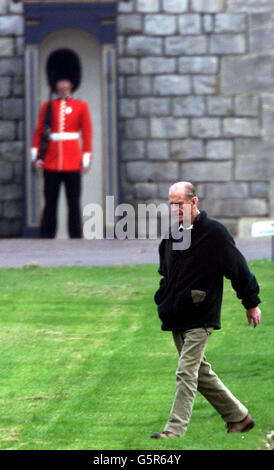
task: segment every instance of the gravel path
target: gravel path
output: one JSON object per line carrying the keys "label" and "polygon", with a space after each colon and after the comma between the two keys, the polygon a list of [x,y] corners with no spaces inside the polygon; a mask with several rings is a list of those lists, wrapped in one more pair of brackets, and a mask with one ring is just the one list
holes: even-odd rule
{"label": "gravel path", "polygon": [[[15,268],[34,263],[43,266],[70,266],[74,265],[83,266],[94,266],[125,265],[145,263],[158,263],[158,250],[159,240],[100,240],[70,239],[66,240],[56,239],[49,240],[41,239],[0,239],[0,267],[4,268]],[[266,238],[240,239],[235,239],[238,248],[242,251],[247,260],[252,260],[266,258],[271,258],[271,236]]]}

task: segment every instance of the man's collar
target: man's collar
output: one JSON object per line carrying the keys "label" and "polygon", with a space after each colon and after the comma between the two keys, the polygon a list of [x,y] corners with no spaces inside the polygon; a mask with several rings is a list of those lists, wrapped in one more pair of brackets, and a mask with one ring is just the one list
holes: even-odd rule
{"label": "man's collar", "polygon": [[[191,230],[193,227],[193,223],[191,226],[184,228],[182,223],[181,225],[180,223],[179,230],[180,231],[187,230]],[[198,213],[197,217],[199,216],[200,212],[198,209]],[[194,223],[196,218],[195,216]]]}

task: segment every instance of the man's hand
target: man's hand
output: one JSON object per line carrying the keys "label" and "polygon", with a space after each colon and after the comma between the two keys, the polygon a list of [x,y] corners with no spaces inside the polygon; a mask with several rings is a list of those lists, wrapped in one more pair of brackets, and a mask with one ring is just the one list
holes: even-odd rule
{"label": "man's hand", "polygon": [[92,161],[89,156],[84,158],[83,157],[81,169],[81,173],[84,174],[88,173],[91,167],[92,163]]}
{"label": "man's hand", "polygon": [[84,174],[88,173],[90,169],[92,161],[91,156],[91,154],[89,152],[85,152],[83,155],[82,160],[81,173]]}
{"label": "man's hand", "polygon": [[42,169],[44,164],[43,160],[41,159],[37,159],[35,162],[35,168],[38,169]]}
{"label": "man's hand", "polygon": [[246,313],[249,325],[251,325],[251,324],[253,320],[253,324],[254,328],[260,323],[261,319],[261,310],[257,307],[253,307],[255,308],[248,309],[247,308]]}
{"label": "man's hand", "polygon": [[82,165],[81,170],[81,174],[87,174],[89,172],[90,168],[91,165],[87,166],[89,167],[83,167]]}

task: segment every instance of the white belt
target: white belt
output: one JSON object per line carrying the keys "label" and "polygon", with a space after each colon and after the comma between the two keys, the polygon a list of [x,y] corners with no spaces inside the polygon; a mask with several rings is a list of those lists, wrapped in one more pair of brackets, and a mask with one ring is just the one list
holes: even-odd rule
{"label": "white belt", "polygon": [[79,138],[79,133],[77,132],[61,132],[57,133],[51,133],[50,135],[50,139],[54,141],[67,140],[74,140]]}

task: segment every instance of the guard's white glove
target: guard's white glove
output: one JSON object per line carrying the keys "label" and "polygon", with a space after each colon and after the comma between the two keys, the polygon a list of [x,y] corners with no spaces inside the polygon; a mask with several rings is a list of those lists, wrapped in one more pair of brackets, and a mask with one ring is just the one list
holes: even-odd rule
{"label": "guard's white glove", "polygon": [[91,153],[87,152],[86,151],[83,155],[82,162],[82,167],[85,169],[89,167],[91,163]]}
{"label": "guard's white glove", "polygon": [[32,147],[31,150],[31,161],[34,162],[35,162],[36,159],[38,154],[38,149],[34,147]]}

